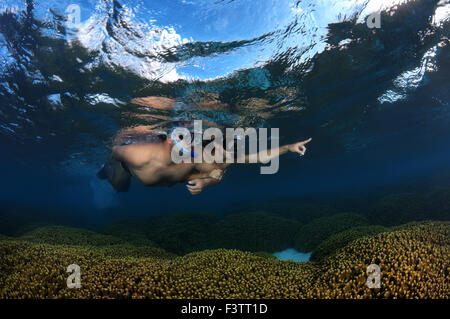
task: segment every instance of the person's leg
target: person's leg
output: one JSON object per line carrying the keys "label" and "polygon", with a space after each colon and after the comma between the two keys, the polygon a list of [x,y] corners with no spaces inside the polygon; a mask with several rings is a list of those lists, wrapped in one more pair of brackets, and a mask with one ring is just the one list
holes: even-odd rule
{"label": "person's leg", "polygon": [[103,165],[101,170],[97,173],[97,177],[101,179],[107,179],[114,189],[118,192],[127,192],[129,189],[131,181],[131,176],[128,170],[123,166],[122,162],[117,160],[112,157]]}

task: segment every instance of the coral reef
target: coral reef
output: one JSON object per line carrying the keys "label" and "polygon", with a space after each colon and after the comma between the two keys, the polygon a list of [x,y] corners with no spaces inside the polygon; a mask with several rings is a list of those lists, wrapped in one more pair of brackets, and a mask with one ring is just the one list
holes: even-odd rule
{"label": "coral reef", "polygon": [[339,213],[339,210],[329,206],[324,205],[302,204],[292,205],[288,203],[281,204],[277,210],[274,206],[273,210],[279,215],[285,218],[295,220],[303,224],[309,223],[315,219],[323,217],[335,215]]}
{"label": "coral reef", "polygon": [[5,235],[12,236],[16,235],[22,231],[20,230],[26,227],[30,230],[33,224],[38,223],[37,218],[33,216],[28,213],[24,213],[22,210],[18,209],[15,210],[11,209],[9,210],[5,210],[0,213],[0,233]]}
{"label": "coral reef", "polygon": [[450,194],[450,188],[446,187],[442,187],[429,192],[425,197],[425,210],[427,215],[427,219],[440,220],[450,220],[450,200],[449,202]]}
{"label": "coral reef", "polygon": [[19,240],[37,243],[59,245],[82,247],[88,247],[97,252],[106,256],[117,257],[141,257],[173,258],[175,255],[167,252],[161,248],[157,247],[149,240],[144,241],[139,241],[137,246],[134,242],[128,242],[122,239],[109,235],[100,234],[92,231],[81,229],[62,226],[48,226],[37,228],[31,231],[18,238]]}
{"label": "coral reef", "polygon": [[9,236],[19,236],[38,227],[48,226],[57,224],[61,225],[65,224],[78,225],[84,224],[84,221],[74,213],[68,210],[62,215],[60,210],[51,206],[38,206],[30,204],[19,204],[14,202],[2,201],[0,199],[0,233]]}
{"label": "coral reef", "polygon": [[[428,222],[408,225],[401,229],[355,240],[331,256],[325,258],[319,263],[302,263],[274,260],[235,250],[206,250],[171,259],[157,258],[107,257],[94,249],[9,240],[0,242],[0,298],[449,298],[450,222]],[[369,289],[366,284],[366,268],[374,262],[381,267],[381,288]],[[66,288],[67,268],[72,263],[81,267],[81,289],[70,289]]]}
{"label": "coral reef", "polygon": [[253,255],[260,257],[265,258],[276,260],[277,259],[273,254],[263,251],[259,251],[257,252],[253,252]]}
{"label": "coral reef", "polygon": [[113,236],[124,240],[131,243],[136,246],[157,246],[153,242],[148,239],[147,235],[148,223],[140,220],[127,219],[113,222],[107,225],[102,231],[103,234]]}
{"label": "coral reef", "polygon": [[[335,255],[325,259],[321,267],[325,272],[320,276],[315,285],[313,295],[323,298],[450,298],[449,268],[450,264],[450,222],[429,222],[410,225],[401,230],[382,233],[376,236],[362,238],[355,241],[341,250]],[[376,264],[380,267],[381,275],[381,288],[369,289],[366,284],[367,276],[367,266],[371,264]]]}
{"label": "coral reef", "polygon": [[236,249],[255,252],[259,251],[272,252],[290,247],[295,234],[302,225],[298,222],[281,217],[277,215],[264,212],[245,212],[231,214],[220,217],[205,213],[189,213],[162,215],[153,216],[146,222],[134,220],[127,220],[111,223],[101,233],[124,239],[136,246],[159,246],[168,251],[181,255],[196,251],[221,248]]}
{"label": "coral reef", "polygon": [[334,215],[340,213],[339,210],[330,206],[318,204],[306,204],[297,199],[287,198],[286,199],[282,199],[244,206],[239,210],[235,212],[240,213],[245,213],[251,211],[262,211],[277,215],[284,218],[295,220],[303,224],[307,224],[313,220],[319,218]]}
{"label": "coral reef", "polygon": [[123,244],[123,240],[112,236],[100,234],[92,231],[76,228],[61,226],[49,226],[45,227],[40,227],[24,234],[18,239],[39,243],[44,243],[58,245],[85,246],[103,246]]}
{"label": "coral reef", "polygon": [[296,233],[301,226],[301,224],[293,220],[286,219],[276,215],[264,212],[248,212],[246,213],[236,213],[227,215],[214,225],[211,240],[214,244],[214,248],[222,248],[237,249],[245,251],[262,251],[273,252],[285,249],[291,246]]}
{"label": "coral reef", "polygon": [[161,248],[153,246],[141,246],[143,245],[136,246],[132,244],[119,244],[119,245],[95,247],[95,251],[109,257],[118,258],[126,257],[141,258],[146,258],[150,257],[155,258],[163,258],[168,259],[175,258],[177,255],[168,252]]}
{"label": "coral reef", "polygon": [[319,261],[323,259],[328,256],[335,254],[339,249],[344,247],[353,241],[360,238],[364,237],[368,237],[376,235],[382,232],[388,231],[389,229],[383,226],[372,225],[368,226],[363,226],[351,228],[342,232],[337,233],[332,235],[328,238],[319,244],[312,252],[310,260],[313,261]]}
{"label": "coral reef", "polygon": [[327,217],[318,218],[300,228],[295,237],[294,247],[301,252],[308,252],[312,251],[323,241],[332,235],[354,227],[368,225],[367,220],[362,216],[357,214],[343,213]]}
{"label": "coral reef", "polygon": [[149,220],[147,230],[147,237],[154,242],[160,247],[170,252],[182,255],[191,252],[210,248],[209,236],[212,225],[216,222],[217,217],[211,214],[198,212],[199,213],[186,213],[163,215],[154,216]]}
{"label": "coral reef", "polygon": [[400,225],[412,221],[418,221],[430,219],[429,211],[425,209],[425,203],[423,197],[418,194],[412,193],[401,193],[399,194],[393,194],[382,198],[372,205],[367,212],[367,217],[371,224],[374,224],[388,226]]}
{"label": "coral reef", "polygon": [[[189,254],[172,260],[147,258],[141,259],[129,258],[123,259],[107,258],[86,249],[19,242],[0,242],[0,265],[2,276],[0,280],[0,298],[180,298],[271,298],[296,297],[305,295],[313,283],[314,266],[273,260],[234,250],[215,250]],[[81,289],[69,289],[65,286],[67,277],[66,269],[69,264],[78,264],[82,270]]]}
{"label": "coral reef", "polygon": [[[267,206],[258,210],[237,212],[219,217],[205,213],[187,213],[152,216],[148,221],[124,220],[111,223],[99,233],[71,227],[43,225],[44,221],[17,216],[10,212],[0,215],[0,298],[445,298],[450,299],[450,222],[422,221],[426,219],[448,220],[450,216],[449,189],[441,188],[424,195],[409,193],[397,194],[382,198],[370,207],[363,215],[343,213],[328,207],[289,203],[284,206]],[[311,262],[278,261],[271,253],[291,247],[303,252],[312,251]],[[66,287],[67,267],[70,263],[80,265],[82,273],[82,289],[70,289]],[[367,267],[375,263],[381,268],[381,287],[372,289],[367,286]]]}

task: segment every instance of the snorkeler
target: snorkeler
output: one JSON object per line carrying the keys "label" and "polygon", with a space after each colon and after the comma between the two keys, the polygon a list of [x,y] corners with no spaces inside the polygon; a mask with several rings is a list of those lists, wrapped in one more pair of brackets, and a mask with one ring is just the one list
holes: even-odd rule
{"label": "snorkeler", "polygon": [[[108,180],[115,190],[119,192],[129,191],[131,176],[146,186],[172,186],[177,183],[186,183],[188,191],[193,195],[200,194],[203,189],[220,183],[227,168],[234,163],[203,162],[198,163],[194,161],[177,163],[173,161],[171,153],[174,147],[183,152],[188,151],[193,158],[197,155],[189,149],[191,145],[183,145],[184,141],[178,137],[163,130],[156,130],[149,126],[138,126],[120,131],[114,139],[111,156],[108,161],[97,174],[99,178]],[[272,157],[278,156],[290,152],[294,152],[304,156],[306,149],[305,145],[310,142],[311,138],[304,141],[282,146],[267,152],[246,155],[241,163],[265,163]],[[146,100],[163,108],[170,108],[175,106],[175,102],[165,98],[150,97]],[[223,152],[227,153],[224,147]]]}

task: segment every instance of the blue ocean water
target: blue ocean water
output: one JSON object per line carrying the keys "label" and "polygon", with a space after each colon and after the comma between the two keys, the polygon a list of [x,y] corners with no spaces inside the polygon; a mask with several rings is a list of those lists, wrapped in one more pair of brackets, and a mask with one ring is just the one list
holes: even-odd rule
{"label": "blue ocean water", "polygon": [[[424,191],[450,182],[449,50],[448,3],[436,0],[406,1],[303,1],[285,0],[239,1],[201,0],[153,1],[131,0],[76,1],[0,0],[0,138],[2,146],[0,196],[4,209],[11,208],[87,225],[103,224],[114,219],[148,216],[159,213],[189,211],[208,211],[220,214],[237,207],[288,197],[339,202],[344,208],[367,204],[394,189]],[[122,128],[159,121],[141,119],[152,112],[134,107],[129,102],[133,97],[162,96],[184,100],[207,93],[213,95],[215,100],[228,105],[228,111],[180,111],[170,117],[196,117],[229,127],[274,127],[280,129],[280,143],[285,144],[312,137],[306,156],[285,155],[281,158],[279,173],[272,175],[260,175],[258,165],[231,167],[223,183],[192,197],[183,184],[167,188],[146,188],[134,180],[128,193],[116,193],[109,184],[94,175],[109,156],[113,136]],[[368,17],[378,12],[381,26],[372,28],[366,23]]]}

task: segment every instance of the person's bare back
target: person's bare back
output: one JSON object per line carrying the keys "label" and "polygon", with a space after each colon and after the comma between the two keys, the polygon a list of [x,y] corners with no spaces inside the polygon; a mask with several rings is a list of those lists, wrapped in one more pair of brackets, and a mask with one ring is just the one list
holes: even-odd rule
{"label": "person's bare back", "polygon": [[[217,165],[204,163],[197,164],[193,163],[173,163],[171,156],[171,152],[175,142],[166,133],[140,126],[120,131],[114,140],[111,157],[97,175],[101,178],[107,178],[116,191],[127,191],[129,186],[129,177],[134,176],[138,181],[147,186],[171,186],[179,182],[187,183],[192,179],[203,178],[207,177],[209,173],[217,167]],[[200,166],[201,171],[197,170]]]}

